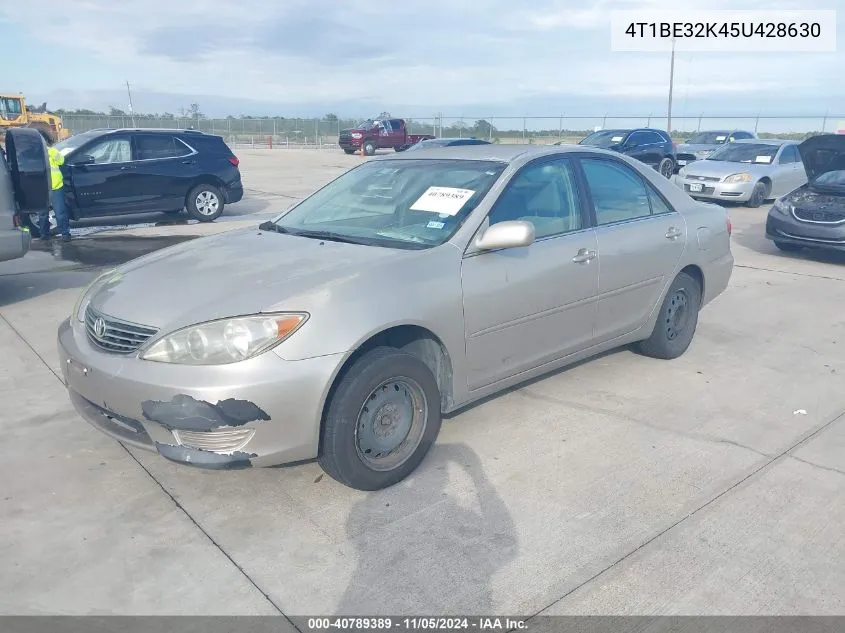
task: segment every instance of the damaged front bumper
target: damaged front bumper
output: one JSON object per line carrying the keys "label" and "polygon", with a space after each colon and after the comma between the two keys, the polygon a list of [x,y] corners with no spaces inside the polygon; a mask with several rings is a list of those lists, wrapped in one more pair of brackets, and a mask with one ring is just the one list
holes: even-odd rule
{"label": "damaged front bumper", "polygon": [[62,372],[73,406],[84,419],[103,432],[124,444],[157,452],[167,459],[204,468],[225,469],[278,465],[312,459],[317,456],[322,408],[331,383],[343,359],[342,354],[288,362],[271,351],[239,363],[222,366],[183,366],[141,360],[134,356],[106,353],[92,348],[82,328],[75,328],[68,318],[58,329],[58,346]]}

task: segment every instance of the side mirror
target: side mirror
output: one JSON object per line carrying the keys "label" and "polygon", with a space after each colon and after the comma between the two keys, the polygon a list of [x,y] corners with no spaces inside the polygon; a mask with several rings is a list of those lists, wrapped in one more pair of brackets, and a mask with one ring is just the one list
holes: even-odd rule
{"label": "side mirror", "polygon": [[84,154],[78,156],[73,159],[72,165],[77,166],[95,164],[95,158],[90,155]]}
{"label": "side mirror", "polygon": [[522,247],[530,245],[535,240],[535,227],[531,222],[521,221],[505,221],[494,224],[476,238],[475,245],[479,250],[492,250]]}

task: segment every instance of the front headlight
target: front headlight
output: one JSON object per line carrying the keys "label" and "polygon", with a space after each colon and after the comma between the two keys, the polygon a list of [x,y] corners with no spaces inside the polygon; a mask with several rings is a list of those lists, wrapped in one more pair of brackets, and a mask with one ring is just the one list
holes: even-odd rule
{"label": "front headlight", "polygon": [[219,365],[232,363],[248,359],[268,350],[292,335],[308,318],[307,313],[279,313],[248,316],[217,320],[190,326],[177,331],[158,339],[140,354],[141,359],[160,362],[190,365]]}
{"label": "front headlight", "polygon": [[781,199],[776,199],[773,205],[773,209],[774,209],[784,215],[789,215],[792,210],[792,205],[786,203]]}
{"label": "front headlight", "polygon": [[751,174],[746,172],[738,173],[727,176],[724,180],[725,183],[736,183],[751,182],[752,178]]}
{"label": "front headlight", "polygon": [[85,322],[85,311],[96,290],[102,287],[115,274],[116,270],[112,269],[100,275],[85,287],[78,297],[74,305],[71,317],[81,323]]}
{"label": "front headlight", "polygon": [[355,139],[359,139],[362,138],[362,134],[356,132],[351,134],[351,137]]}

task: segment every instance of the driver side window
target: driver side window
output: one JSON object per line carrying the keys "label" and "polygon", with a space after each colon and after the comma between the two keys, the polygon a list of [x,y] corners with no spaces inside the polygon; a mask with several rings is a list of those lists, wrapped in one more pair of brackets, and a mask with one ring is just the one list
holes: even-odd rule
{"label": "driver side window", "polygon": [[85,151],[84,153],[93,157],[96,164],[107,164],[131,162],[131,148],[129,138],[111,137],[95,144]]}
{"label": "driver side window", "polygon": [[569,159],[558,159],[527,166],[510,181],[488,216],[490,225],[505,221],[528,221],[534,224],[536,239],[568,233],[582,228],[582,219],[577,186],[572,167]]}

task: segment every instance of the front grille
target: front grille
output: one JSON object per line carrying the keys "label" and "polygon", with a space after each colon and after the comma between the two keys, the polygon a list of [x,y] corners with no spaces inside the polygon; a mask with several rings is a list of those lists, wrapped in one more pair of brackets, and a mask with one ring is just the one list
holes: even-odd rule
{"label": "front grille", "polygon": [[350,133],[348,132],[340,132],[339,137],[339,143],[346,143],[350,142],[351,138]]}
{"label": "front grille", "polygon": [[797,220],[808,222],[834,224],[845,223],[845,212],[839,211],[833,211],[813,210],[794,208],[793,213]]}
{"label": "front grille", "polygon": [[713,194],[715,190],[714,187],[703,186],[701,191],[691,191],[689,184],[684,184],[685,191],[691,194]]}
{"label": "front grille", "polygon": [[182,446],[219,453],[232,453],[243,448],[255,433],[255,429],[241,428],[239,429],[218,429],[213,431],[203,432],[180,430],[174,430],[173,434],[177,442]]}
{"label": "front grille", "polygon": [[688,180],[696,180],[708,182],[718,182],[720,179],[720,177],[703,176],[697,175],[688,174],[684,176]]}
{"label": "front grille", "polygon": [[135,351],[144,343],[157,332],[156,328],[131,323],[101,314],[89,306],[85,313],[85,325],[87,334],[90,341],[99,348],[114,353],[130,353]]}

